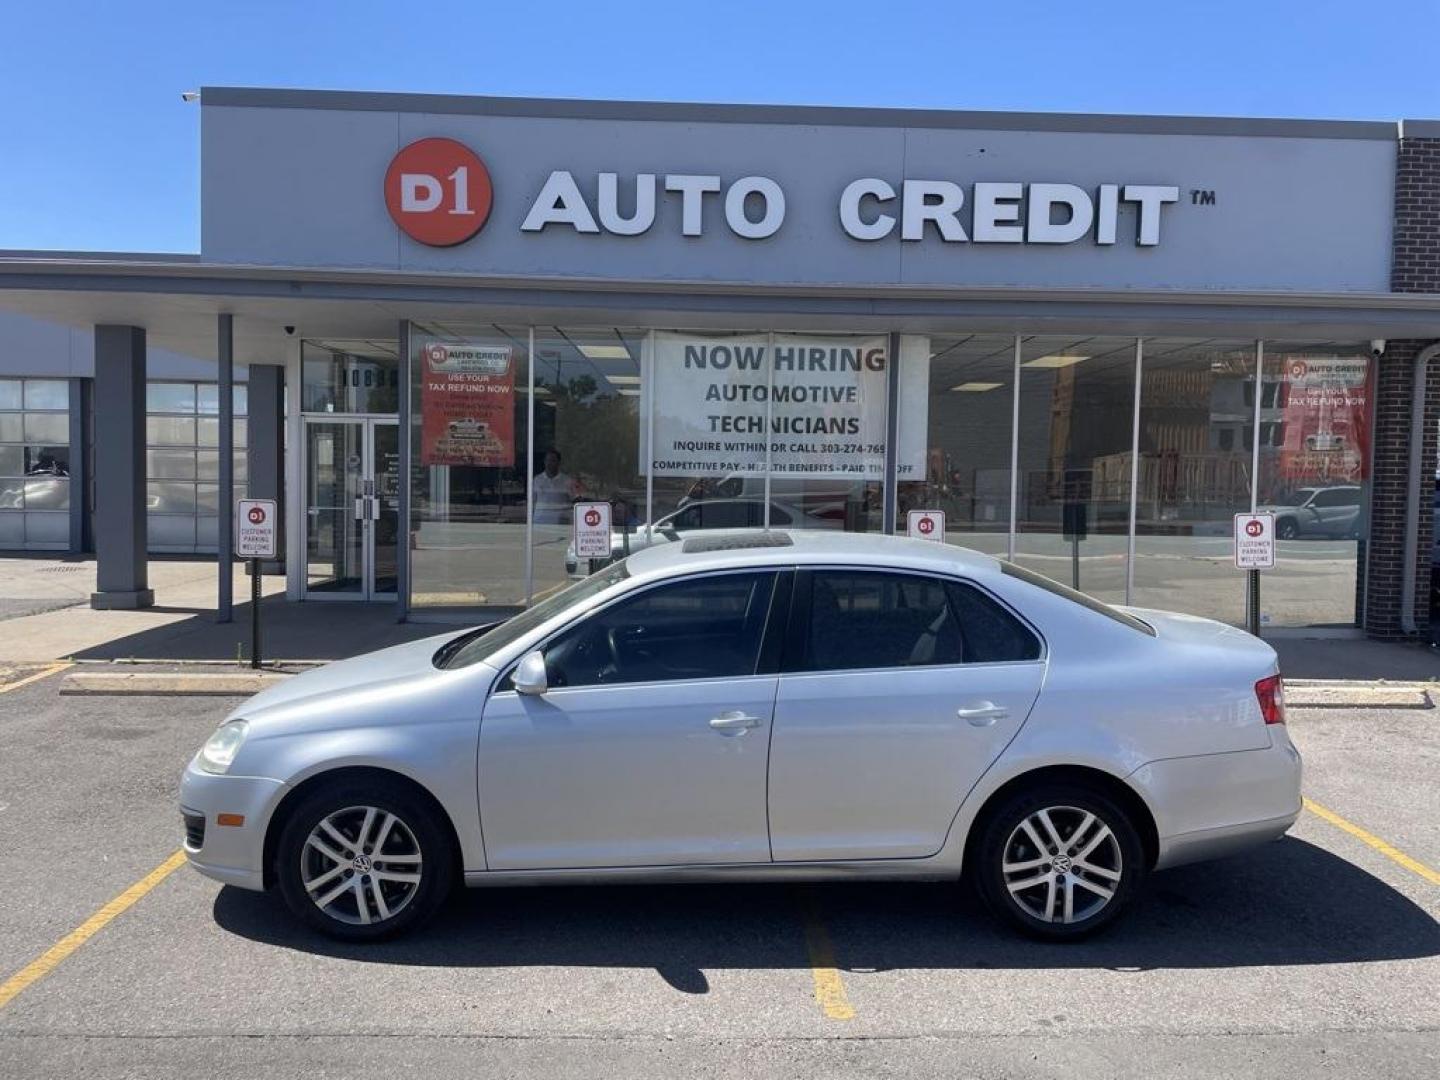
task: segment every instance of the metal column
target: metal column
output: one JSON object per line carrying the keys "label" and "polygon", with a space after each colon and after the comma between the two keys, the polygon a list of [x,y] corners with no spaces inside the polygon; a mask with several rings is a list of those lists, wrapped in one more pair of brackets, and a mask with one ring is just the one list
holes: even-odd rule
{"label": "metal column", "polygon": [[216,621],[224,624],[232,621],[233,562],[235,501],[234,492],[233,400],[234,394],[233,345],[233,314],[221,312],[217,319],[217,334],[219,433],[219,485],[217,527],[217,600]]}
{"label": "metal column", "polygon": [[888,350],[885,453],[884,458],[884,476],[882,484],[882,534],[895,535],[897,528],[898,470],[898,420],[900,376],[899,363],[901,336],[897,331],[888,334]]}
{"label": "metal column", "polygon": [[95,330],[95,534],[97,562],[97,590],[90,598],[94,609],[130,609],[153,606],[154,596],[148,585],[145,444],[146,334],[143,328],[124,325],[96,325]]}

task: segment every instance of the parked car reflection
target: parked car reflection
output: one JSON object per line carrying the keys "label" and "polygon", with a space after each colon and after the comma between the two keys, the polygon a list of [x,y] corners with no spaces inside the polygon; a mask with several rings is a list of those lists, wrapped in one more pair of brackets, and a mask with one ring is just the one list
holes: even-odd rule
{"label": "parked car reflection", "polygon": [[1272,504],[1261,506],[1260,510],[1274,512],[1276,519],[1276,537],[1281,540],[1322,538],[1331,539],[1358,538],[1361,528],[1362,489],[1359,485],[1339,485],[1327,487],[1302,487]]}

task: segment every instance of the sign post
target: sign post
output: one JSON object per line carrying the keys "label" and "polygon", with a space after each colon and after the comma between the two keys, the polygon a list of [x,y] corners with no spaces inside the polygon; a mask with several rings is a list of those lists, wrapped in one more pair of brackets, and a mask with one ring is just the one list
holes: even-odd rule
{"label": "sign post", "polygon": [[944,542],[945,532],[945,513],[941,510],[908,510],[907,515],[907,535],[912,538],[941,542]]}
{"label": "sign post", "polygon": [[262,499],[240,499],[236,516],[236,556],[250,560],[251,590],[251,669],[258,669],[261,665],[261,631],[260,620],[261,594],[261,560],[276,558],[277,521],[275,500]]}
{"label": "sign post", "polygon": [[1234,560],[1237,568],[1247,571],[1247,629],[1255,636],[1260,636],[1260,571],[1275,568],[1275,518],[1272,512],[1234,514]]}
{"label": "sign post", "polygon": [[576,560],[608,559],[612,556],[611,507],[609,502],[577,502],[573,508],[573,544]]}
{"label": "sign post", "polygon": [[1062,532],[1064,537],[1070,539],[1072,551],[1072,587],[1078,591],[1080,587],[1080,543],[1088,537],[1088,504],[1081,501],[1071,500],[1063,503],[1062,518]]}

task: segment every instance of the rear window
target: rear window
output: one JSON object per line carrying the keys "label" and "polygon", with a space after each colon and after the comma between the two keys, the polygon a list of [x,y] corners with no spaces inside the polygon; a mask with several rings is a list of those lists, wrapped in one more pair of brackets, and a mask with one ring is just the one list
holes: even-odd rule
{"label": "rear window", "polygon": [[1068,600],[1139,632],[1154,637],[1157,631],[1143,621],[1112,606],[1062,584],[1048,577],[1009,562],[1001,561],[1001,568],[1003,573]]}

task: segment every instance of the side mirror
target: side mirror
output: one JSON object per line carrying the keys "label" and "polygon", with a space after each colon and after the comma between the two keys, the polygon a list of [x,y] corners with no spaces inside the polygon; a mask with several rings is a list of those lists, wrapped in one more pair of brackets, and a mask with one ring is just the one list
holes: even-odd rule
{"label": "side mirror", "polygon": [[547,671],[543,652],[534,649],[523,657],[515,669],[512,678],[516,691],[521,694],[538,696],[545,694],[548,688]]}

